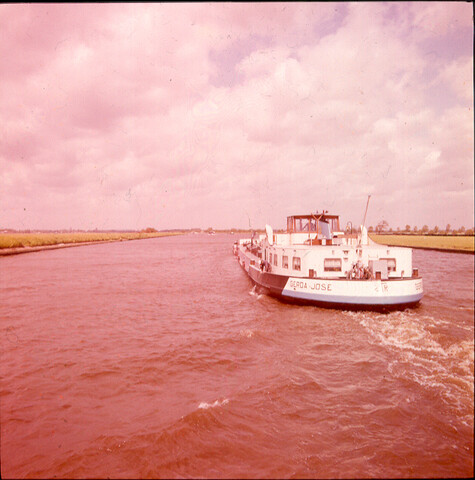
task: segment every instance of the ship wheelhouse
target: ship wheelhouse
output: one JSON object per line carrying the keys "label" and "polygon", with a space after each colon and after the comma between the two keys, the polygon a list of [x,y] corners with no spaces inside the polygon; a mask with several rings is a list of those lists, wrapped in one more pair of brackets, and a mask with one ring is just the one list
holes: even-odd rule
{"label": "ship wheelhouse", "polygon": [[314,233],[321,234],[327,238],[331,238],[331,232],[340,232],[339,217],[338,215],[329,215],[325,213],[315,213],[317,214],[303,215],[295,215],[287,217],[287,233]]}
{"label": "ship wheelhouse", "polygon": [[340,231],[339,215],[330,215],[326,212],[303,215],[294,215],[287,217],[287,233],[290,243],[294,244],[319,245],[329,245],[341,242],[341,240],[336,240],[336,237],[341,237],[344,233]]}

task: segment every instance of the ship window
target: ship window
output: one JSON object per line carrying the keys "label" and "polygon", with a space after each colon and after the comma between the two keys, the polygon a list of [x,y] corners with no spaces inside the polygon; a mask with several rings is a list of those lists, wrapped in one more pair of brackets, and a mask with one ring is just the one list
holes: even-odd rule
{"label": "ship window", "polygon": [[288,268],[288,256],[284,255],[282,258],[282,267],[284,268]]}
{"label": "ship window", "polygon": [[325,221],[320,220],[319,223],[319,229],[321,233],[322,233],[324,238],[326,238],[330,239],[331,237],[331,229],[329,223]]}
{"label": "ship window", "polygon": [[328,259],[324,259],[324,271],[328,272],[331,271],[341,271],[342,262],[341,259],[337,258],[326,258]]}
{"label": "ship window", "polygon": [[339,220],[338,218],[335,218],[331,219],[331,227],[332,231],[338,231],[339,229]]}
{"label": "ship window", "polygon": [[300,271],[301,269],[301,261],[300,257],[293,257],[293,269],[296,270]]}
{"label": "ship window", "polygon": [[274,265],[277,266],[278,266],[278,258],[277,254],[274,254]]}
{"label": "ship window", "polygon": [[379,260],[387,261],[387,264],[388,272],[395,272],[396,270],[396,259],[394,258],[382,258]]}

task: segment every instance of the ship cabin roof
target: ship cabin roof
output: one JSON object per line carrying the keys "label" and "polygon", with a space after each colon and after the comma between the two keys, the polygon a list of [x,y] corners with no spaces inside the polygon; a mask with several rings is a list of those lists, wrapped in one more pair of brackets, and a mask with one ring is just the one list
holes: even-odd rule
{"label": "ship cabin roof", "polygon": [[293,215],[287,217],[287,233],[300,233],[309,232],[320,233],[329,229],[333,232],[340,231],[339,220],[339,215],[331,215],[325,212],[320,213],[303,215]]}

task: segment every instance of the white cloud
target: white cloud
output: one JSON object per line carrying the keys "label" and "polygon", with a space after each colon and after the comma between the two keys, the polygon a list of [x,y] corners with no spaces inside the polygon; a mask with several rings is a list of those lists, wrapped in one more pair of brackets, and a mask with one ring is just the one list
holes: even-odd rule
{"label": "white cloud", "polygon": [[[304,4],[113,5],[103,9],[103,19],[98,22],[93,5],[75,19],[68,7],[42,6],[69,26],[48,30],[48,22],[38,26],[27,8],[0,8],[0,18],[13,15],[13,21],[3,35],[17,56],[28,58],[23,63],[12,61],[0,98],[3,109],[0,160],[4,166],[1,213],[6,224],[27,221],[15,205],[35,196],[34,212],[40,226],[81,226],[95,221],[105,228],[153,226],[159,207],[160,228],[187,226],[248,226],[247,213],[257,222],[281,225],[286,214],[331,207],[348,219],[359,220],[368,193],[373,193],[374,213],[369,212],[369,221],[377,224],[382,213],[392,224],[451,222],[448,206],[431,207],[430,199],[437,193],[463,191],[473,187],[473,127],[472,58],[454,53],[450,59],[428,55],[431,41],[449,41],[458,30],[453,25],[466,25],[465,11],[445,3],[434,12],[420,4]],[[451,209],[473,214],[468,195],[452,196]],[[237,75],[234,82],[217,87],[213,79],[225,70],[227,77]],[[23,35],[26,27],[44,40],[36,45]],[[65,225],[65,210],[49,210],[67,200],[71,206]],[[438,89],[444,102],[428,89]],[[217,62],[211,52],[223,54]],[[428,28],[443,25],[439,31]]]}

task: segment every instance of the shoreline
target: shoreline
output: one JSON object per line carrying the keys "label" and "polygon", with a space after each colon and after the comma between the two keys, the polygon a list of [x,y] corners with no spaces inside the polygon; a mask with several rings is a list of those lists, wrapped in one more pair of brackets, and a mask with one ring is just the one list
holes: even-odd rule
{"label": "shoreline", "polygon": [[22,247],[6,248],[0,249],[0,256],[6,256],[37,252],[38,251],[59,249],[72,247],[76,247],[94,244],[107,243],[117,242],[125,240],[105,240],[101,241],[79,242],[74,243],[60,244],[46,245],[31,247]]}
{"label": "shoreline", "polygon": [[425,250],[430,250],[451,253],[460,253],[473,255],[475,253],[473,236],[432,235],[415,235],[393,234],[370,234],[368,236],[373,241],[379,244],[391,246]]}
{"label": "shoreline", "polygon": [[51,250],[90,245],[119,242],[139,240],[154,238],[159,238],[176,235],[177,234],[165,234],[165,235],[137,238],[131,238],[129,239],[125,238],[113,239],[95,240],[79,242],[59,243],[48,245],[30,246],[6,248],[0,248],[0,257],[30,253],[47,250]]}
{"label": "shoreline", "polygon": [[[475,251],[472,251],[464,249],[458,249],[442,248],[432,247],[412,246],[403,246],[404,248],[408,248],[422,250],[429,250],[442,252],[449,253],[457,253],[473,255],[475,254]],[[386,245],[391,246],[402,246],[400,245],[394,245],[386,243]]]}
{"label": "shoreline", "polygon": [[[137,240],[141,240],[149,238],[158,238],[166,236],[173,236],[178,234],[176,233],[167,234],[147,237],[127,238],[108,239],[61,243],[56,243],[48,245],[0,248],[0,257],[30,253],[47,250],[51,250],[89,245]],[[474,255],[475,251],[474,250],[455,248],[447,248],[432,246],[418,246],[407,244],[392,243],[389,238],[382,239],[381,244],[391,246],[402,247],[423,250],[429,250],[450,253],[454,253]],[[390,237],[389,235],[384,237]]]}

